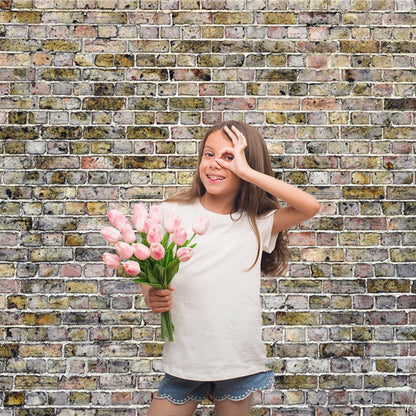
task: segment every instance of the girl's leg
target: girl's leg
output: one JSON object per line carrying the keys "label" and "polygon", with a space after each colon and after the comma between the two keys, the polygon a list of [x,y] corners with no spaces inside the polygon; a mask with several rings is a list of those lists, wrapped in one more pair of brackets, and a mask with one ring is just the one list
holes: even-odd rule
{"label": "girl's leg", "polygon": [[215,408],[216,416],[248,416],[251,408],[252,394],[245,399],[238,401],[227,400],[219,401],[215,402]]}
{"label": "girl's leg", "polygon": [[182,404],[175,404],[166,399],[160,399],[154,398],[148,411],[147,416],[191,416],[197,407],[199,402],[194,401],[190,401],[186,403]]}

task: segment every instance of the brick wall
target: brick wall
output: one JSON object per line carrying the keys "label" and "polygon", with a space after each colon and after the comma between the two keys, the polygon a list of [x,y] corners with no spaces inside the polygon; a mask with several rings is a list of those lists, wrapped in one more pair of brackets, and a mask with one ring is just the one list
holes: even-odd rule
{"label": "brick wall", "polygon": [[[416,9],[415,0],[0,0],[0,135],[1,139],[0,208],[0,416],[143,416],[161,376],[158,318],[146,309],[135,284],[104,269],[100,257],[105,248],[99,232],[109,208],[120,207],[126,214],[134,203],[158,201],[190,182],[196,159],[197,143],[206,127],[222,119],[239,119],[257,126],[267,139],[276,175],[315,194],[323,206],[321,214],[291,232],[292,265],[286,277],[263,279],[264,337],[271,366],[277,374],[274,388],[256,396],[255,416],[311,415],[415,416],[416,358],[415,211]],[[196,415],[213,415],[212,405],[206,402]]]}

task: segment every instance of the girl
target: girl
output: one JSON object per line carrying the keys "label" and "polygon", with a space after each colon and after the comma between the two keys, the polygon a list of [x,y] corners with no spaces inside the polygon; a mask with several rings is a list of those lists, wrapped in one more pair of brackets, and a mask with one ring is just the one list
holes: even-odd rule
{"label": "girl", "polygon": [[[173,342],[164,344],[163,364],[166,375],[148,411],[148,416],[191,416],[201,401],[208,397],[214,402],[217,416],[248,416],[251,405],[251,393],[268,386],[274,374],[265,367],[265,351],[261,336],[260,274],[278,275],[286,269],[288,254],[286,235],[289,228],[313,216],[318,212],[320,205],[314,197],[293,186],[274,178],[266,145],[258,131],[249,125],[234,121],[215,124],[207,133],[201,144],[197,170],[190,190],[164,203],[163,208],[166,216],[171,210],[182,217],[182,227],[190,230],[192,225],[201,214],[209,217],[210,223],[207,233],[197,239],[197,247],[190,261],[182,265],[169,290],[157,290],[142,284],[143,293],[147,305],[156,313],[171,310],[173,321],[176,325]],[[287,205],[280,208],[278,200],[283,200]]]}

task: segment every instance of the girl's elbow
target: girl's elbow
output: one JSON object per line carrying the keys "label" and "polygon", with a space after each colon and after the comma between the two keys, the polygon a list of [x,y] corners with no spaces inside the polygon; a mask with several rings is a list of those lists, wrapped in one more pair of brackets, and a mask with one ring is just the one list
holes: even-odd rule
{"label": "girl's elbow", "polygon": [[315,200],[311,208],[312,214],[313,212],[312,216],[314,216],[320,211],[321,207],[321,205],[319,201]]}
{"label": "girl's elbow", "polygon": [[312,218],[313,217],[320,211],[321,207],[321,206],[320,202],[315,199],[314,200],[309,206],[308,209],[308,218]]}

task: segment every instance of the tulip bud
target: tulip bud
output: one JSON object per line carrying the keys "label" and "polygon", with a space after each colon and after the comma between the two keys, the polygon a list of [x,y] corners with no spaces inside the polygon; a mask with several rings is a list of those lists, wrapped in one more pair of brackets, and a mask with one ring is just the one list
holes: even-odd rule
{"label": "tulip bud", "polygon": [[121,228],[121,230],[120,230],[124,241],[128,243],[132,243],[137,240],[133,229],[130,223],[126,222]]}
{"label": "tulip bud", "polygon": [[159,243],[154,243],[150,245],[150,253],[151,257],[155,260],[160,260],[164,257],[165,251],[163,246]]}
{"label": "tulip bud", "polygon": [[160,223],[163,221],[163,212],[160,205],[153,205],[150,207],[149,214],[149,215],[155,222]]}
{"label": "tulip bud", "polygon": [[137,231],[142,232],[144,232],[144,223],[148,215],[147,210],[144,204],[143,203],[139,203],[134,206],[134,215],[131,220]]}
{"label": "tulip bud", "polygon": [[150,251],[148,247],[140,243],[136,243],[132,245],[133,249],[133,254],[140,260],[146,260],[149,256],[150,258]]}
{"label": "tulip bud", "polygon": [[179,228],[181,222],[181,218],[177,215],[173,213],[171,214],[170,214],[167,220],[164,224],[164,226],[165,230],[169,233],[174,233],[177,228]]}
{"label": "tulip bud", "polygon": [[175,230],[172,240],[176,245],[181,246],[186,242],[187,237],[186,230],[183,228],[179,228]]}
{"label": "tulip bud", "polygon": [[159,243],[162,241],[163,237],[161,230],[157,226],[153,226],[148,232],[147,237],[148,244]]}
{"label": "tulip bud", "polygon": [[111,224],[119,230],[121,230],[121,227],[128,221],[127,218],[118,210],[114,209],[109,211],[107,215],[109,220]]}
{"label": "tulip bud", "polygon": [[125,242],[119,242],[114,246],[117,253],[121,258],[126,259],[130,258],[133,254],[133,249],[131,245]]}
{"label": "tulip bud", "polygon": [[144,222],[144,231],[147,233],[149,233],[150,229],[156,227],[158,227],[158,223],[152,218],[147,218]]}
{"label": "tulip bud", "polygon": [[109,226],[107,226],[102,228],[100,233],[103,238],[107,241],[111,243],[117,243],[121,238],[122,237],[120,232],[116,228]]}
{"label": "tulip bud", "polygon": [[103,256],[103,260],[107,267],[110,268],[115,269],[119,268],[121,264],[121,260],[120,257],[114,254],[108,253],[104,253]]}
{"label": "tulip bud", "polygon": [[195,234],[201,235],[205,234],[208,228],[209,224],[209,218],[207,217],[201,216],[203,217],[199,217],[195,223],[193,224],[192,228]]}
{"label": "tulip bud", "polygon": [[141,203],[139,203],[134,205],[133,210],[134,216],[141,216],[145,218],[146,218],[148,214],[147,211],[145,204]]}
{"label": "tulip bud", "polygon": [[128,261],[122,265],[123,269],[130,275],[136,276],[137,275],[140,273],[140,264],[135,261]]}
{"label": "tulip bud", "polygon": [[192,256],[193,252],[192,248],[188,247],[182,247],[177,250],[177,253],[176,253],[179,260],[179,261],[184,262],[188,261]]}

